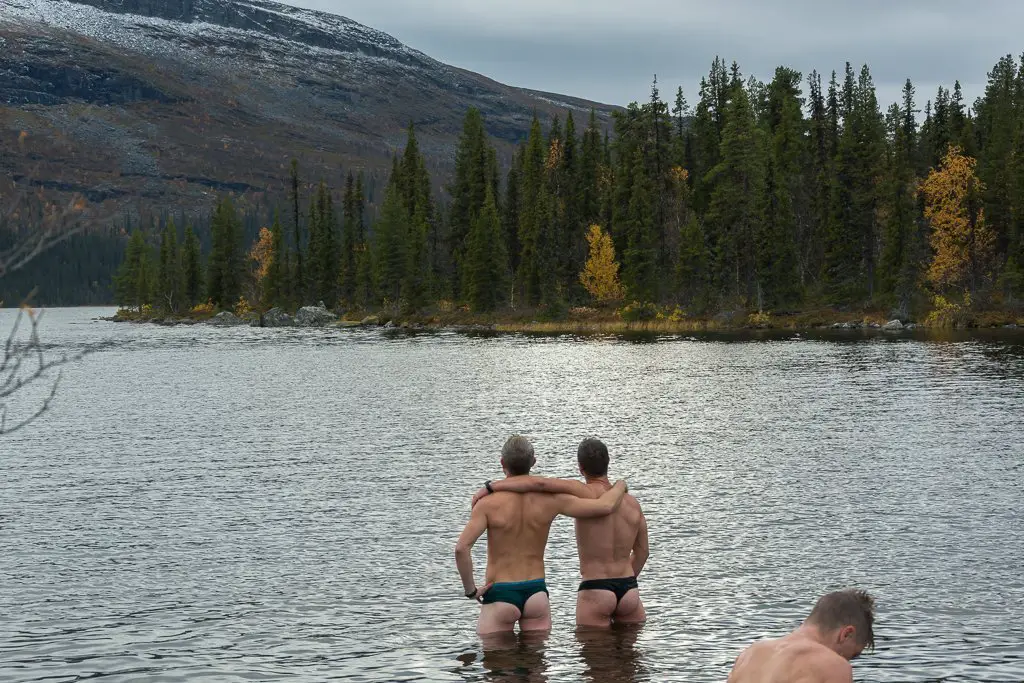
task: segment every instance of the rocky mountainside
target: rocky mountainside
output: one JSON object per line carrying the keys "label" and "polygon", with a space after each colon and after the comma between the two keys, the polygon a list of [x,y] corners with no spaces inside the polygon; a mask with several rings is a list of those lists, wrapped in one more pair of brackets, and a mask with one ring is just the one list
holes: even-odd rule
{"label": "rocky mountainside", "polygon": [[573,98],[505,86],[476,74],[441,63],[385,34],[340,16],[257,0],[0,0],[0,173],[56,194],[81,193],[106,216],[128,205],[181,209],[207,207],[217,192],[228,191],[255,196],[283,193],[291,157],[298,157],[305,178],[339,184],[341,174],[355,168],[383,178],[412,120],[431,169],[440,181],[453,168],[455,147],[466,108],[476,106],[484,113],[489,131],[506,159],[512,144],[525,137],[534,111],[545,119],[572,111],[581,125],[593,107],[605,122],[613,108]]}

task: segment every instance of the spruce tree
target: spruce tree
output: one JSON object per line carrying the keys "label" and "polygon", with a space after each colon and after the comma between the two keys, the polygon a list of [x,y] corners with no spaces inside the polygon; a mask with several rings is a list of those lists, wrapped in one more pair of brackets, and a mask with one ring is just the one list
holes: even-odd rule
{"label": "spruce tree", "polygon": [[520,148],[514,152],[511,166],[508,172],[505,188],[505,196],[502,205],[502,230],[505,242],[505,248],[510,260],[511,273],[516,273],[519,268],[521,249],[519,238],[520,206],[521,202],[520,187],[523,170],[524,151]]}
{"label": "spruce tree", "polygon": [[194,231],[190,221],[186,226],[184,245],[183,264],[186,302],[189,307],[195,306],[201,302],[204,289],[203,283],[202,260],[199,240]]}
{"label": "spruce tree", "polygon": [[291,161],[290,182],[290,198],[292,206],[293,222],[293,238],[294,268],[290,278],[292,289],[291,296],[299,305],[305,301],[305,295],[306,275],[304,267],[303,250],[304,249],[300,221],[299,190],[298,162],[294,157]]}
{"label": "spruce tree", "polygon": [[517,285],[522,301],[527,305],[538,305],[545,293],[543,283],[550,273],[544,271],[550,262],[550,242],[547,238],[550,227],[546,222],[549,216],[545,177],[545,150],[539,120],[534,117],[528,139],[523,153],[518,237],[521,250],[519,261],[519,269],[516,274]]}
{"label": "spruce tree", "polygon": [[807,231],[799,229],[810,222],[810,198],[805,192],[804,170],[808,162],[805,135],[806,126],[802,114],[799,85],[803,76],[792,70],[780,66],[765,92],[765,122],[771,146],[766,162],[766,183],[763,211],[764,218],[758,233],[757,253],[758,291],[761,306],[772,308],[794,306],[801,297],[801,281],[798,245],[810,239]]}
{"label": "spruce tree", "polygon": [[208,296],[215,306],[225,310],[233,309],[241,295],[242,272],[244,267],[242,256],[241,227],[235,207],[230,197],[226,196],[218,204],[211,222],[212,242],[208,271]]}
{"label": "spruce tree", "polygon": [[371,303],[376,297],[374,282],[374,272],[373,255],[367,240],[364,218],[365,214],[365,196],[363,174],[357,176],[353,202],[353,209],[355,217],[355,229],[353,235],[353,242],[356,250],[355,263],[355,276],[354,299],[358,305],[365,306]]}
{"label": "spruce tree", "polygon": [[626,224],[626,247],[623,257],[623,280],[629,295],[642,302],[654,302],[657,296],[658,286],[658,246],[655,231],[655,219],[652,208],[652,199],[654,195],[653,184],[644,166],[642,152],[638,147],[634,155],[632,186]]}
{"label": "spruce tree", "polygon": [[386,189],[380,215],[374,225],[374,257],[376,290],[379,298],[393,304],[397,304],[401,297],[401,287],[407,268],[407,250],[406,235],[410,221],[397,183],[391,182]]}
{"label": "spruce tree", "polygon": [[917,147],[917,126],[915,114],[914,87],[908,78],[904,86],[902,106],[893,104],[887,117],[890,141],[886,154],[886,171],[882,187],[881,204],[884,216],[882,252],[880,256],[879,283],[880,293],[897,311],[902,317],[909,315],[911,301],[918,284],[920,266],[925,256],[924,241],[920,229],[922,219],[915,196],[917,183],[915,172],[915,159]]}
{"label": "spruce tree", "polygon": [[453,288],[458,293],[465,283],[465,257],[468,234],[477,217],[484,202],[488,184],[496,182],[497,164],[492,165],[489,156],[489,148],[482,114],[475,108],[470,108],[467,112],[456,155],[455,179],[449,189],[451,196],[449,216],[449,229],[450,249],[456,269],[456,281]]}
{"label": "spruce tree", "polygon": [[467,255],[467,297],[472,310],[482,312],[491,312],[503,306],[508,299],[508,257],[505,251],[505,243],[493,193],[489,187],[486,191],[484,204],[469,236],[469,247]]}
{"label": "spruce tree", "polygon": [[720,152],[721,160],[705,179],[705,183],[712,188],[711,202],[705,218],[712,261],[710,278],[717,295],[729,299],[737,298],[748,303],[754,301],[756,294],[756,262],[755,235],[763,219],[763,198],[765,189],[764,144],[760,131],[755,127],[753,115],[746,91],[740,86],[734,87],[727,111]]}
{"label": "spruce tree", "polygon": [[266,308],[278,307],[286,304],[287,297],[285,288],[288,264],[286,260],[286,253],[284,235],[284,231],[280,223],[279,217],[276,212],[271,230],[272,235],[271,258],[264,284],[263,293],[264,298],[263,305]]}
{"label": "spruce tree", "polygon": [[144,305],[150,302],[149,281],[150,258],[149,249],[142,231],[137,228],[131,235],[126,249],[124,258],[114,278],[116,304],[130,309],[134,308],[141,312]]}
{"label": "spruce tree", "polygon": [[357,224],[355,190],[355,178],[350,170],[346,178],[343,200],[340,246],[339,281],[341,298],[346,302],[350,303],[354,300],[357,246],[356,239]]}
{"label": "spruce tree", "polygon": [[182,264],[182,255],[177,243],[177,230],[173,218],[169,218],[161,235],[160,253],[158,270],[156,299],[158,307],[165,312],[177,313],[183,304],[184,294],[183,288],[184,282]]}

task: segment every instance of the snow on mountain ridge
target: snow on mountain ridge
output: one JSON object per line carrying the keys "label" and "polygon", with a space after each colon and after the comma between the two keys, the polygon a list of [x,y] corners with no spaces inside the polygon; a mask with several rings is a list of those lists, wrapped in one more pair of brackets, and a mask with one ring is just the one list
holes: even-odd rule
{"label": "snow on mountain ridge", "polygon": [[129,9],[142,9],[139,3],[117,5],[115,11],[103,0],[7,0],[0,5],[0,23],[36,24],[68,31],[140,52],[167,53],[172,42],[179,57],[181,48],[193,49],[201,39],[240,41],[253,49],[252,40],[269,41],[284,47],[288,44],[301,46],[299,52],[355,56],[369,58],[391,58],[407,64],[417,63],[437,69],[441,64],[422,53],[406,46],[392,36],[341,16],[260,0],[186,0],[189,12],[170,19],[174,12],[134,12]]}

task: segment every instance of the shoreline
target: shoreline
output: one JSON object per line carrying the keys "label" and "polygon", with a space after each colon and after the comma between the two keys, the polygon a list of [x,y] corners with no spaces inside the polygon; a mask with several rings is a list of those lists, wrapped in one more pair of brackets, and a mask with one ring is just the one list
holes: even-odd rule
{"label": "shoreline", "polygon": [[580,335],[680,335],[696,333],[813,332],[850,332],[895,334],[909,332],[965,332],[975,330],[1024,330],[1024,315],[1003,311],[980,311],[955,321],[944,320],[937,324],[884,318],[876,313],[843,313],[836,311],[819,311],[772,316],[768,314],[720,314],[712,318],[675,317],[643,320],[625,320],[614,314],[571,315],[561,320],[540,320],[530,315],[487,316],[459,312],[422,315],[394,315],[382,312],[357,317],[350,313],[338,316],[321,307],[303,307],[293,316],[276,309],[260,314],[253,312],[238,316],[230,312],[177,316],[145,315],[120,309],[114,316],[97,318],[105,321],[168,326],[201,324],[224,327],[280,327],[393,330],[411,332],[467,332],[505,334]]}

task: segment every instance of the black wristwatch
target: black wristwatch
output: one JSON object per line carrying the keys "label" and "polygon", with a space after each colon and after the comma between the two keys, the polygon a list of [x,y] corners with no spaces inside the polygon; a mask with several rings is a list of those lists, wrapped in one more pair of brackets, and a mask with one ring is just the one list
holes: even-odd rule
{"label": "black wristwatch", "polygon": [[473,591],[465,593],[465,597],[471,599],[475,599],[477,595],[478,591],[478,588],[474,587]]}
{"label": "black wristwatch", "polygon": [[489,494],[493,494],[495,492],[492,486],[492,482],[489,480],[484,483],[484,485]]}

